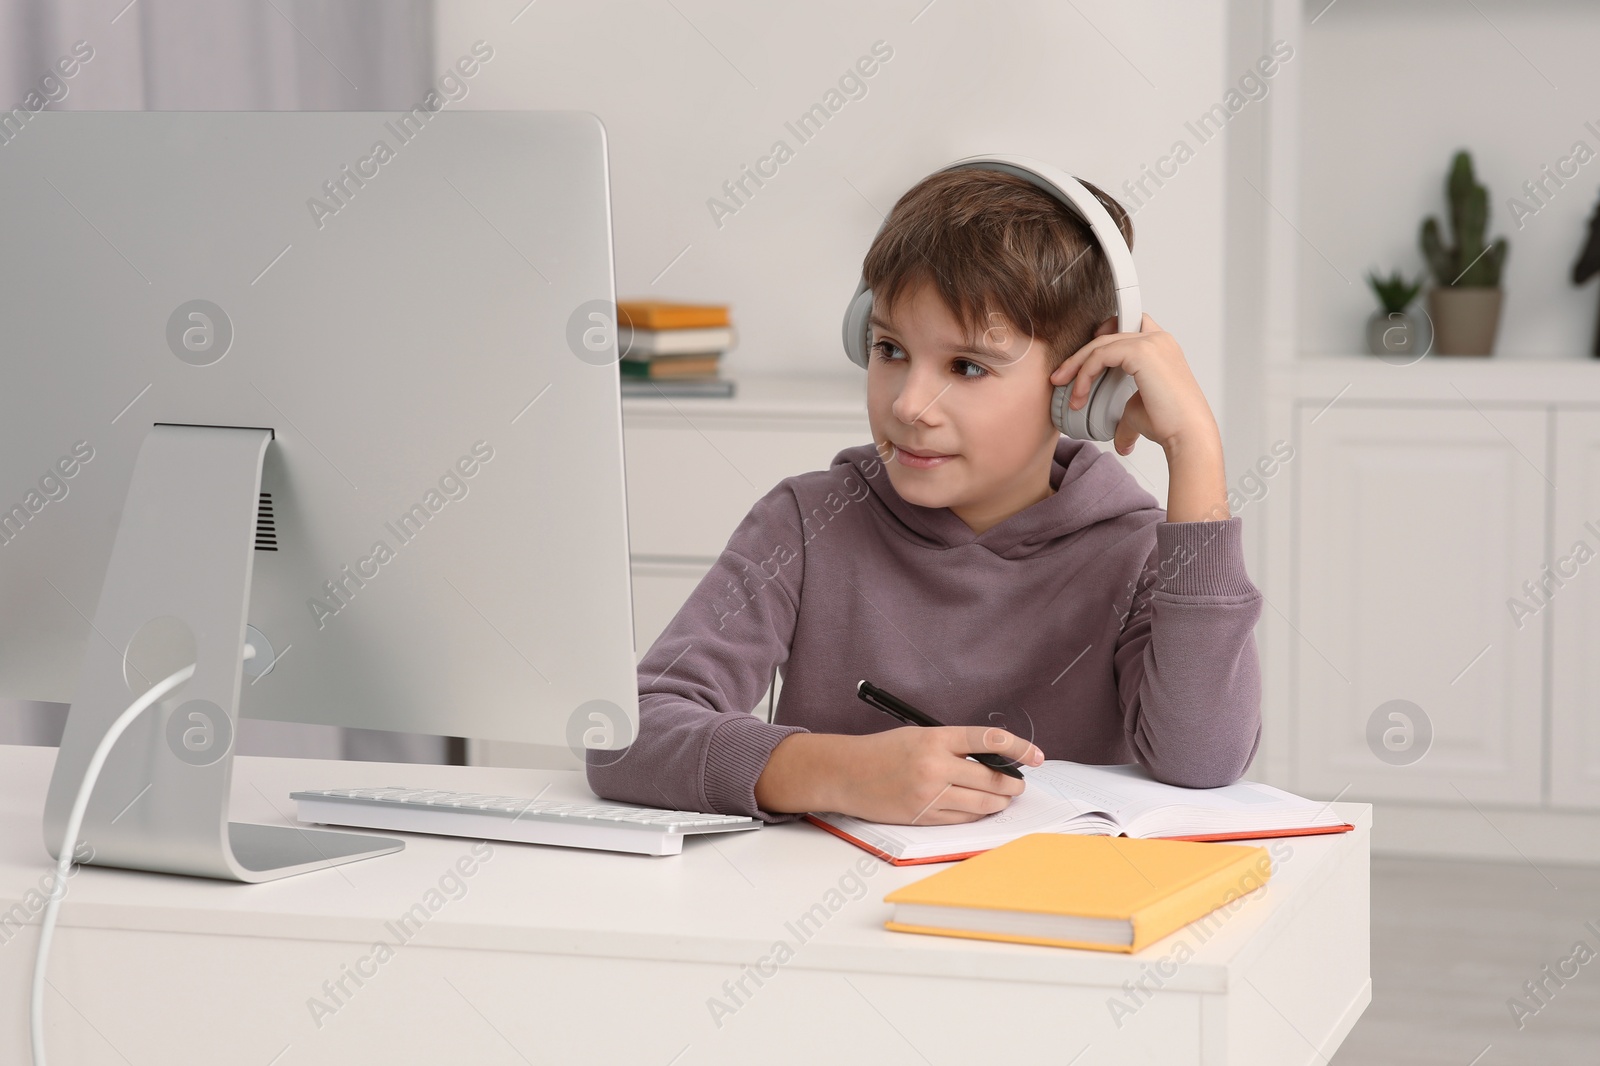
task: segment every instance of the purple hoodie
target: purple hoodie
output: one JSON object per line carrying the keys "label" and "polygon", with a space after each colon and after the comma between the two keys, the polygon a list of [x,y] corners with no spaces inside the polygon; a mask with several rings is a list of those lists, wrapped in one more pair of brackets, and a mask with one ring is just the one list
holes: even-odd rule
{"label": "purple hoodie", "polygon": [[[1058,440],[1050,478],[1054,493],[977,535],[952,510],[910,504],[895,491],[872,443],[841,450],[828,468],[785,478],[751,508],[708,573],[638,665],[640,734],[625,752],[590,752],[587,778],[597,794],[613,800],[782,821],[791,816],[758,810],[753,788],[777,742],[796,731],[866,734],[900,725],[856,696],[857,681],[869,679],[948,724],[996,724],[1035,742],[1048,758],[1103,765],[1138,761],[1158,780],[1189,787],[1217,787],[1239,779],[1259,744],[1261,679],[1253,631],[1263,600],[1243,565],[1240,518],[1174,523],[1114,456],[1085,441]],[[767,690],[775,665],[784,679],[772,725],[750,713]]]}

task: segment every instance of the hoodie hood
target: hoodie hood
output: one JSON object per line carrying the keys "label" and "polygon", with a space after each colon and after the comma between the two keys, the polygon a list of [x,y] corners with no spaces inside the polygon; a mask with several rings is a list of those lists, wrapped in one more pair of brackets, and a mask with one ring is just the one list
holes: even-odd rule
{"label": "hoodie hood", "polygon": [[[1092,525],[1136,512],[1152,511],[1156,520],[1165,517],[1157,499],[1136,482],[1113,454],[1102,450],[1092,443],[1061,436],[1057,442],[1049,478],[1055,493],[977,534],[948,507],[931,508],[907,502],[894,488],[874,443],[856,446],[838,452],[829,467],[852,466],[904,536],[933,549],[950,549],[975,543],[1004,558],[1020,558],[1035,554]],[[1149,523],[1151,516],[1144,516],[1139,525]]]}

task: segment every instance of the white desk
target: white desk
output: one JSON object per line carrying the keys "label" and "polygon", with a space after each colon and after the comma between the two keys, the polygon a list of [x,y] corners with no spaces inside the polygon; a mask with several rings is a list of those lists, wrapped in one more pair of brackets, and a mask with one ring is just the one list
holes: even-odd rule
{"label": "white desk", "polygon": [[[1268,887],[1247,897],[1208,940],[1187,928],[1133,956],[888,933],[882,895],[937,868],[895,869],[805,823],[686,843],[683,855],[660,859],[501,843],[456,889],[448,878],[475,841],[410,835],[404,852],[267,884],[245,885],[90,867],[75,874],[60,913],[46,1006],[52,1066],[391,1064],[675,1064],[962,1063],[1023,1058],[1080,1066],[1325,1063],[1369,1002],[1369,806],[1338,804],[1354,833],[1276,841],[1280,862]],[[587,796],[580,774],[553,771],[244,758],[235,760],[233,819],[288,823],[289,790],[398,783],[533,795]],[[0,746],[0,910],[24,899],[51,867],[39,830],[53,749]],[[38,914],[27,929],[0,928],[0,1063],[26,1063],[28,987]],[[782,940],[793,952],[739,1002],[723,990]],[[372,945],[399,939],[386,925],[420,902],[423,916],[411,938],[382,961]],[[1141,977],[1154,992],[1118,1024],[1109,1004]],[[827,919],[803,941],[787,925],[821,902]],[[323,984],[359,970],[347,997],[329,998]],[[337,1008],[314,1022],[313,996]],[[846,900],[861,869],[866,893]],[[734,1008],[713,1020],[712,997]]]}

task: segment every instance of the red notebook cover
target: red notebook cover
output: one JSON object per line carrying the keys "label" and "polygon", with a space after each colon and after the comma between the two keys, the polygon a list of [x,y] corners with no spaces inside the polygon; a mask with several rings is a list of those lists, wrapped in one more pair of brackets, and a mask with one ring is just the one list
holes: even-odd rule
{"label": "red notebook cover", "polygon": [[[808,814],[803,817],[812,824],[862,849],[895,866],[907,866],[958,861],[982,853],[982,850],[912,859],[898,859],[826,822]],[[1312,827],[1255,832],[1162,838],[1151,838],[1206,842],[1215,842],[1340,833],[1352,831],[1354,827],[1347,823],[1334,826]]]}

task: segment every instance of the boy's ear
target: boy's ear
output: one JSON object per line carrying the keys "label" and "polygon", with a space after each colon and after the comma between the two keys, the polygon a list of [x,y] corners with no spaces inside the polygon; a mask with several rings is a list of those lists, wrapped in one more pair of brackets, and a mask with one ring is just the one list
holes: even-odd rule
{"label": "boy's ear", "polygon": [[1117,332],[1117,316],[1111,316],[1102,322],[1095,330],[1094,336],[1101,336]]}

